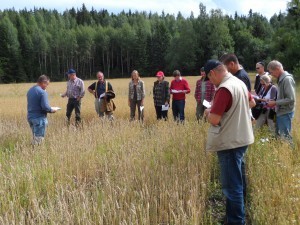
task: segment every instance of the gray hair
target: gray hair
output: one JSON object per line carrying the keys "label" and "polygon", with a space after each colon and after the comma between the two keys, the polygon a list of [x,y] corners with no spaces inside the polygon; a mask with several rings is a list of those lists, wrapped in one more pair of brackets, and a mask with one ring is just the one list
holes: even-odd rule
{"label": "gray hair", "polygon": [[268,70],[275,70],[277,68],[283,69],[283,68],[282,64],[278,61],[277,60],[273,60],[270,62],[269,63],[267,67]]}
{"label": "gray hair", "polygon": [[179,75],[180,76],[181,75],[179,70],[175,70],[173,73],[173,75],[174,77]]}
{"label": "gray hair", "polygon": [[45,75],[42,75],[38,78],[37,83],[42,83],[51,81],[50,80],[50,78],[49,77]]}
{"label": "gray hair", "polygon": [[270,83],[271,81],[271,79],[269,75],[265,74],[266,75],[261,76],[260,80],[264,82],[265,83]]}

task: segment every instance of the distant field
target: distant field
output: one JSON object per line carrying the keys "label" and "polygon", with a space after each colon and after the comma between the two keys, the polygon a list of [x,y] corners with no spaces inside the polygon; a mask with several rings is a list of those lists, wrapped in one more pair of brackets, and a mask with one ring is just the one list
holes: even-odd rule
{"label": "distant field", "polygon": [[[65,113],[67,98],[62,99],[59,94],[65,91],[66,82],[50,83],[48,89],[50,104],[63,108],[55,114],[48,115],[49,124],[44,145],[34,149],[30,145],[31,134],[26,118],[26,92],[33,84],[18,84],[0,85],[0,224],[141,224],[178,225],[219,224],[224,214],[224,207],[218,179],[218,168],[215,155],[205,153],[206,132],[209,125],[203,122],[199,123],[195,122],[195,110],[196,104],[193,96],[197,77],[187,77],[191,87],[191,93],[187,96],[186,111],[186,124],[178,125],[172,121],[172,110],[169,111],[169,121],[156,122],[152,96],[154,78],[143,78],[146,85],[145,114],[145,123],[129,122],[129,108],[127,104],[128,85],[129,79],[110,79],[116,94],[116,119],[113,123],[98,120],[94,109],[93,96],[87,92],[82,103],[83,128],[77,130],[73,125],[69,128],[65,126]],[[288,145],[272,139],[265,129],[256,133],[256,141],[249,149],[247,155],[247,169],[249,184],[249,192],[247,203],[248,224],[300,224],[300,174],[299,101],[298,101],[293,134],[296,146],[295,150],[289,149]],[[263,143],[259,139],[267,137],[272,141]],[[94,81],[85,81],[86,88]],[[171,81],[171,77],[165,79]]]}
{"label": "distant field", "polygon": [[[0,98],[5,107],[1,107],[0,114],[9,117],[26,117],[26,93],[30,87],[35,84],[12,84],[10,85],[1,85]],[[128,104],[128,84],[131,79],[113,79],[108,81],[110,81],[116,94],[115,102],[117,107],[115,114],[115,118],[129,119],[130,110]],[[60,119],[65,116],[67,100],[60,97],[59,94],[66,90],[66,82],[51,82],[47,89],[49,96],[49,101],[52,106],[59,106],[63,109],[54,115],[49,115],[49,119]],[[153,104],[153,99],[152,92],[153,84],[156,79],[155,77],[153,78],[142,78],[145,82],[146,86],[145,111],[145,117],[146,123],[155,121],[155,112]],[[186,110],[188,120],[195,120],[195,111],[196,105],[194,97],[194,93],[196,81],[200,77],[187,77],[188,81],[190,82],[191,92],[187,97]],[[82,101],[82,116],[84,120],[89,121],[97,116],[94,109],[94,97],[86,90],[86,94]],[[95,81],[93,80],[89,81],[85,81],[86,88]],[[166,80],[170,81],[174,78],[167,77]],[[172,116],[172,112],[170,111],[168,116]]]}

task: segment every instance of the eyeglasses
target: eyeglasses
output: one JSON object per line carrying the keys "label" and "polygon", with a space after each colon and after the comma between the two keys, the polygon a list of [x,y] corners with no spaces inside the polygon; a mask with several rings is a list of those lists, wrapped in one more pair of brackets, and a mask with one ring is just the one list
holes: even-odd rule
{"label": "eyeglasses", "polygon": [[261,68],[257,67],[256,70],[260,69]]}

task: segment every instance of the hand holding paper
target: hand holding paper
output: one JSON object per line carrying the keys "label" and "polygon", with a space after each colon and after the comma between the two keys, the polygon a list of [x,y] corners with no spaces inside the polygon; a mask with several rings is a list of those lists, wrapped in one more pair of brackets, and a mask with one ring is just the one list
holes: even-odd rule
{"label": "hand holding paper", "polygon": [[203,107],[204,106],[207,108],[211,108],[211,105],[209,101],[208,103],[208,101],[204,99],[203,103]]}
{"label": "hand holding paper", "polygon": [[61,110],[61,108],[59,107],[51,107],[51,109],[57,111],[57,110]]}
{"label": "hand holding paper", "polygon": [[166,105],[162,105],[162,111],[167,111],[169,109],[169,105],[167,103]]}
{"label": "hand holding paper", "polygon": [[54,113],[62,108],[59,107],[51,107],[51,113]]}

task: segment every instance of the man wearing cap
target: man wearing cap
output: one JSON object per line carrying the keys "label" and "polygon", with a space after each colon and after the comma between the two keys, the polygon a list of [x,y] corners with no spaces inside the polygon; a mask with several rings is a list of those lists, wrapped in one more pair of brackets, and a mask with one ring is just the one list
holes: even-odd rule
{"label": "man wearing cap", "polygon": [[104,75],[103,72],[99,71],[97,73],[97,77],[98,81],[93,83],[88,87],[88,91],[94,95],[95,97],[95,109],[98,116],[102,118],[103,118],[105,114],[109,120],[113,119],[113,111],[109,110],[109,112],[106,107],[106,101],[114,97],[114,94],[112,86],[109,82],[104,79]]}
{"label": "man wearing cap", "polygon": [[203,117],[204,111],[207,108],[203,105],[203,101],[205,100],[209,102],[211,102],[212,99],[215,91],[215,87],[209,80],[205,73],[204,68],[203,66],[200,70],[200,74],[201,76],[199,80],[197,80],[196,85],[194,97],[195,97],[197,103],[196,112],[196,117],[198,121]]}
{"label": "man wearing cap", "polygon": [[76,122],[75,123],[77,127],[81,121],[81,115],[80,117],[81,109],[81,100],[84,96],[85,92],[84,88],[84,84],[83,80],[82,80],[76,76],[76,71],[73,69],[69,69],[69,71],[67,72],[69,80],[68,79],[67,85],[67,89],[65,93],[60,96],[63,97],[68,97],[67,109],[66,114],[68,125],[70,124],[70,120],[72,112],[75,108],[75,118]]}
{"label": "man wearing cap", "polygon": [[48,101],[48,95],[46,91],[47,86],[49,85],[50,81],[49,77],[45,75],[41,75],[37,81],[37,85],[31,87],[27,93],[27,116],[28,122],[32,131],[33,136],[32,145],[40,144],[44,140],[46,127],[48,123],[47,117],[47,113],[55,113],[56,109],[51,108]]}
{"label": "man wearing cap", "polygon": [[184,111],[186,94],[190,93],[190,88],[188,83],[187,80],[182,77],[179,70],[175,70],[173,73],[174,80],[171,81],[170,90],[171,95],[172,93],[172,108],[174,120],[183,122],[185,118]]}
{"label": "man wearing cap", "polygon": [[156,112],[157,120],[158,120],[162,119],[167,120],[168,109],[170,98],[169,86],[169,82],[164,80],[164,74],[162,71],[158,71],[156,75],[157,79],[158,80],[154,82],[153,93],[154,104]]}
{"label": "man wearing cap", "polygon": [[292,120],[294,116],[295,104],[296,100],[295,87],[295,82],[292,75],[285,71],[284,70],[282,65],[278,60],[274,60],[269,63],[267,67],[270,74],[278,80],[278,88],[277,101],[273,100],[268,102],[267,104],[270,108],[276,106],[276,133],[277,137],[281,137],[289,141],[293,147],[293,143],[291,134],[292,124]]}
{"label": "man wearing cap", "polygon": [[216,91],[211,108],[205,110],[205,115],[208,121],[211,125],[208,132],[206,150],[212,152],[217,152],[219,162],[220,166],[222,190],[226,198],[226,224],[245,224],[244,195],[244,187],[245,174],[242,169],[242,162],[248,145],[253,143],[254,139],[251,121],[249,111],[249,99],[251,96],[243,82],[228,72],[225,66],[217,60],[209,60],[204,67],[205,72],[210,80],[216,87]]}

